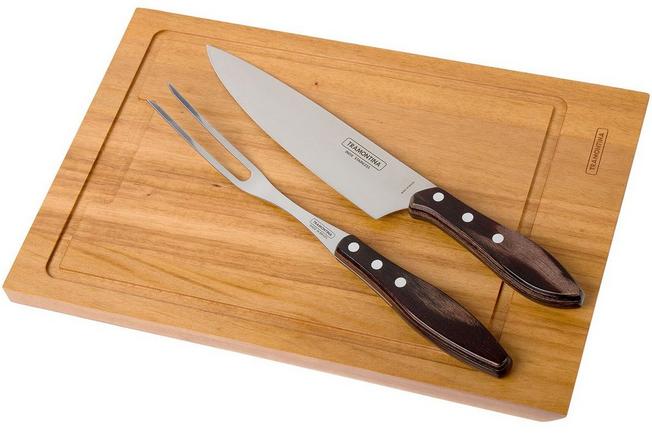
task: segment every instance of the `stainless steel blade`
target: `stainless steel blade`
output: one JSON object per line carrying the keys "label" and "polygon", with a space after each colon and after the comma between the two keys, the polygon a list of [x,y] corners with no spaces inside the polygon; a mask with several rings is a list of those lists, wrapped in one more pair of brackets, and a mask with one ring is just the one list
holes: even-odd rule
{"label": "stainless steel blade", "polygon": [[304,165],[337,191],[371,216],[377,218],[408,207],[411,196],[421,190],[434,187],[432,183],[325,109],[279,80],[245,61],[224,51],[207,45],[208,55],[214,70],[228,91],[245,111],[264,131]]}

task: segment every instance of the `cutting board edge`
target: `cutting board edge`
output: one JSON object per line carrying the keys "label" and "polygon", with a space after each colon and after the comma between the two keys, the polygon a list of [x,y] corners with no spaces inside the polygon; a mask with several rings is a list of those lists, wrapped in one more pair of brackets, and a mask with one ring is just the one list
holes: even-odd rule
{"label": "cutting board edge", "polygon": [[[222,21],[215,19],[205,18],[148,8],[135,8],[132,17],[132,22],[136,19],[147,21],[154,18],[162,18],[164,21],[172,17],[189,21],[202,22],[208,22],[225,26],[277,34],[307,40],[319,41],[325,43],[352,46],[390,54],[396,56],[401,56],[449,65],[466,69],[472,68],[476,73],[506,75],[514,78],[526,76],[534,80],[552,81],[585,88],[592,88],[601,89],[611,92],[617,92],[630,95],[634,95],[638,98],[643,98],[645,105],[650,96],[648,92],[597,83],[580,81],[573,79],[546,75],[517,70],[491,66],[459,60],[454,60],[438,57],[434,54],[409,52],[358,43],[301,34],[291,32]],[[154,34],[164,31],[173,30],[161,26]],[[540,94],[555,97],[567,102],[564,98],[554,95],[550,95],[542,91]]]}
{"label": "cutting board edge", "polygon": [[220,336],[197,332],[131,316],[58,300],[33,294],[21,290],[9,289],[6,284],[4,289],[11,302],[34,307],[54,311],[87,319],[138,330],[158,335],[210,346],[229,351],[233,351],[282,363],[289,364],[381,385],[476,407],[540,421],[550,421],[564,418],[567,413],[557,413],[508,401],[488,398],[484,396],[440,386],[376,372],[339,363],[235,340]]}
{"label": "cutting board edge", "polygon": [[[66,212],[62,212],[61,206],[53,206],[48,201],[56,187],[59,187],[62,181],[61,176],[61,171],[65,169],[65,159],[50,190],[38,213],[33,225],[28,234],[4,285],[6,291],[12,301],[42,307],[37,305],[37,300],[31,303],[19,301],[18,302],[15,295],[29,297],[29,292],[18,290],[11,289],[18,280],[17,274],[14,273],[14,268],[20,265],[21,270],[21,274],[30,270],[45,273],[45,268],[34,262],[34,257],[38,259],[44,259],[42,246],[37,246],[37,240],[47,239],[47,241],[52,246],[57,243],[58,237],[52,239],[54,231],[50,229],[46,231],[41,231],[45,218],[51,218],[54,212],[57,218],[62,217],[64,223],[59,234],[63,231],[65,227],[66,215],[70,214],[86,181],[85,177],[80,181],[75,177],[75,181],[80,183],[81,187],[73,197],[71,207]],[[104,77],[96,95],[90,107],[74,140],[69,153],[74,149],[83,153],[90,151],[80,142],[80,133],[84,124],[86,124],[91,114],[99,114],[93,111],[101,91],[116,91],[116,87],[106,83],[106,79],[115,63],[118,56],[118,51],[116,54]],[[531,74],[502,70],[502,69],[470,64],[463,64],[473,68],[477,73],[481,70],[485,72],[499,71],[512,77],[523,74],[531,75],[533,79],[547,81],[555,80],[564,81],[568,83],[579,83],[584,89],[603,88],[602,86],[561,79],[553,78]],[[118,90],[123,93],[123,97],[116,105],[116,109],[112,119],[107,127],[106,131],[93,159],[93,162],[100,151],[117,113],[118,113],[130,86],[133,82],[133,78],[139,69],[138,65],[133,71],[133,75],[126,86],[124,86],[127,80],[123,77],[120,77],[122,81],[118,84],[125,87]],[[145,9],[137,9],[129,25],[127,32],[120,45],[120,48],[127,39],[129,30],[137,18],[146,21],[150,16],[164,14],[168,17],[175,16],[200,21],[200,19],[178,15],[166,14],[161,12]],[[610,89],[633,94],[637,94],[637,98],[643,98],[646,106],[649,95],[645,93],[625,89],[611,88]],[[147,24],[151,29],[150,41],[160,31],[168,30],[165,28],[154,29],[157,23]],[[416,58],[428,59],[430,58],[416,54],[400,53],[406,56],[412,56]],[[461,62],[454,62],[441,59],[436,60],[446,63],[450,65],[455,64],[461,64]],[[86,176],[91,172],[93,163],[91,162],[88,166]],[[238,25],[233,25],[216,21],[210,22],[240,27],[245,27]],[[34,256],[32,258],[22,258],[28,253]],[[384,51],[391,51],[377,48],[372,48],[373,50]],[[81,171],[75,169],[75,175],[79,175]],[[47,307],[48,309],[59,310],[54,307]],[[623,193],[626,185],[626,182],[622,187]],[[60,301],[52,299],[53,304]],[[302,35],[298,35],[291,34],[294,38]],[[302,37],[306,39],[317,39],[317,38]],[[107,113],[99,113],[105,117]],[[51,248],[49,254],[55,249]],[[65,181],[70,181],[69,176]],[[20,285],[25,285],[25,280]],[[337,42],[340,44],[346,44],[342,42]],[[210,20],[201,20],[205,22]],[[622,196],[619,201],[622,202]],[[393,54],[398,52],[392,51]],[[566,407],[568,406],[569,402],[567,402]],[[269,32],[269,30],[261,29]],[[144,55],[139,58],[144,58]],[[46,258],[46,263],[49,257]],[[69,196],[66,200],[70,199]]]}

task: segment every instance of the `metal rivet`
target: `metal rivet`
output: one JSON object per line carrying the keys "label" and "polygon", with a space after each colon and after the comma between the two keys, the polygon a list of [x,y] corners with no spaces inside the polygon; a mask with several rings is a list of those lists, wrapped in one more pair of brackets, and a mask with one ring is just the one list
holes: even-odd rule
{"label": "metal rivet", "polygon": [[469,212],[462,214],[462,220],[467,223],[473,221],[474,217],[475,216],[471,213]]}
{"label": "metal rivet", "polygon": [[373,261],[372,261],[371,265],[372,269],[377,270],[381,269],[383,265],[383,263],[381,260],[377,259]]}
{"label": "metal rivet", "polygon": [[356,252],[359,250],[360,246],[357,242],[351,242],[348,246],[348,250],[351,252]]}
{"label": "metal rivet", "polygon": [[401,288],[405,286],[407,282],[405,278],[401,277],[399,277],[394,282],[396,287]]}
{"label": "metal rivet", "polygon": [[437,192],[433,194],[433,200],[436,202],[441,202],[444,198],[444,194],[441,192]]}
{"label": "metal rivet", "polygon": [[497,244],[499,244],[503,242],[504,241],[504,237],[502,234],[498,233],[497,233],[492,236],[492,241]]}

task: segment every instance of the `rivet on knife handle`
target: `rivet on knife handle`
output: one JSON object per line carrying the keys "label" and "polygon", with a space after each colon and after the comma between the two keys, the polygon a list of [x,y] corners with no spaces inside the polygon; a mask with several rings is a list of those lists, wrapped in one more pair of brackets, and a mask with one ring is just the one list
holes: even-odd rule
{"label": "rivet on knife handle", "polygon": [[380,255],[352,234],[340,240],[334,256],[360,277],[390,304],[413,326],[448,353],[494,376],[503,377],[509,370],[512,363],[511,359],[489,331],[471,314],[462,306],[436,287],[408,272]]}
{"label": "rivet on knife handle", "polygon": [[412,216],[435,224],[472,252],[506,282],[524,295],[538,302],[556,307],[580,307],[583,301],[583,292],[572,277],[556,259],[540,246],[519,233],[503,226],[468,206],[448,192],[437,186],[414,194],[409,205],[409,211]]}

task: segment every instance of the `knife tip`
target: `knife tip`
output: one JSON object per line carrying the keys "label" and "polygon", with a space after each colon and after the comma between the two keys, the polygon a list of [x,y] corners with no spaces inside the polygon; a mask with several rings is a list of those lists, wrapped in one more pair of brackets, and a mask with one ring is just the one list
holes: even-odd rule
{"label": "knife tip", "polygon": [[229,55],[229,53],[221,49],[209,44],[206,45],[206,50],[209,57],[209,58],[213,58],[215,56],[222,56]]}

